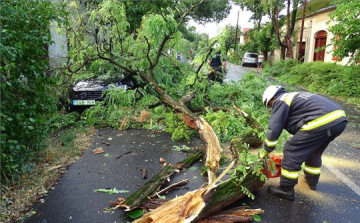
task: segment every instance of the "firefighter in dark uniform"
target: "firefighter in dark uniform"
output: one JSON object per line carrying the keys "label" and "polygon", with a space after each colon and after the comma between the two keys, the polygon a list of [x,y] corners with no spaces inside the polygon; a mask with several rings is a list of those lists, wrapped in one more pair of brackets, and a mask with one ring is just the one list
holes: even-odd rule
{"label": "firefighter in dark uniform", "polygon": [[347,119],[344,110],[340,105],[329,99],[322,96],[306,92],[293,92],[289,93],[281,86],[272,85],[265,90],[263,96],[263,104],[272,108],[272,113],[270,118],[263,149],[260,150],[259,157],[262,159],[274,150],[280,135],[284,129],[294,136],[284,145],[284,155],[281,166],[280,187],[269,186],[268,193],[294,201],[294,186],[298,183],[298,179],[302,164],[305,162],[304,171],[306,181],[310,188],[315,191],[320,175],[320,170],[322,163],[321,156],[328,145],[331,142],[345,130],[347,123]]}
{"label": "firefighter in dark uniform", "polygon": [[215,53],[215,57],[211,58],[211,60],[208,60],[208,63],[211,67],[213,72],[210,73],[208,77],[208,79],[212,81],[216,81],[220,83],[221,85],[223,82],[223,72],[226,72],[226,59],[223,57],[221,60],[221,52],[220,50]]}

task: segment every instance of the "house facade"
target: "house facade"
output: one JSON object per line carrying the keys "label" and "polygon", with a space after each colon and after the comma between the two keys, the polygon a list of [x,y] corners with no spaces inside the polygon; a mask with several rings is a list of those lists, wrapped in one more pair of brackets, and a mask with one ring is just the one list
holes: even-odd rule
{"label": "house facade", "polygon": [[[299,53],[299,47],[301,47],[300,53],[303,58],[304,63],[305,62],[321,61],[326,62],[337,62],[338,64],[345,65],[349,62],[349,58],[345,58],[341,60],[333,56],[333,51],[335,46],[331,44],[331,39],[335,36],[329,31],[329,27],[333,24],[330,20],[329,14],[336,10],[336,4],[319,10],[305,17],[302,41],[300,41],[300,35],[302,18],[299,18],[296,20],[294,32],[294,37],[293,41],[294,45],[293,51],[294,53],[294,57],[297,58]],[[280,50],[275,51],[273,56],[271,56],[272,60],[275,61],[280,60]]]}

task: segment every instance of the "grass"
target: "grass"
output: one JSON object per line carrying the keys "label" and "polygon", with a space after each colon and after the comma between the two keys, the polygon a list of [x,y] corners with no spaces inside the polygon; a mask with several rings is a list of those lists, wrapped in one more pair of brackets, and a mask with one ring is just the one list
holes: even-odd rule
{"label": "grass", "polygon": [[42,154],[39,155],[41,162],[35,166],[33,170],[29,173],[24,174],[18,182],[10,187],[2,186],[1,203],[1,222],[20,222],[26,218],[36,213],[35,211],[30,209],[34,203],[43,201],[41,198],[47,195],[47,194],[58,182],[62,174],[64,174],[68,166],[78,160],[83,153],[88,148],[94,129],[92,128],[86,128],[82,126],[70,127],[53,134],[53,136],[47,140],[47,147]]}

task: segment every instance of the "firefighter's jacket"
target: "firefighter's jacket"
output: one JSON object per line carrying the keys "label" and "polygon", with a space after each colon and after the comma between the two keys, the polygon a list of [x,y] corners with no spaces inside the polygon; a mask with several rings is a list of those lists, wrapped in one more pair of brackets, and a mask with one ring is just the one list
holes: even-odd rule
{"label": "firefighter's jacket", "polygon": [[283,129],[287,130],[292,135],[299,131],[319,131],[335,125],[347,119],[343,108],[338,104],[329,99],[322,96],[306,92],[294,92],[288,93],[286,92],[276,96],[272,108],[272,113],[269,120],[269,124],[264,145],[264,149],[270,152],[274,150],[278,141],[278,139]]}

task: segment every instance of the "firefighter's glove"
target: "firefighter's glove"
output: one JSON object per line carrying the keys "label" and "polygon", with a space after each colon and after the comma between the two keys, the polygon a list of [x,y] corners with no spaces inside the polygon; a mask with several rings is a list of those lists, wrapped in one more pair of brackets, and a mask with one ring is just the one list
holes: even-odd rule
{"label": "firefighter's glove", "polygon": [[270,154],[271,152],[266,151],[265,149],[260,149],[258,153],[258,157],[261,161],[262,160]]}

